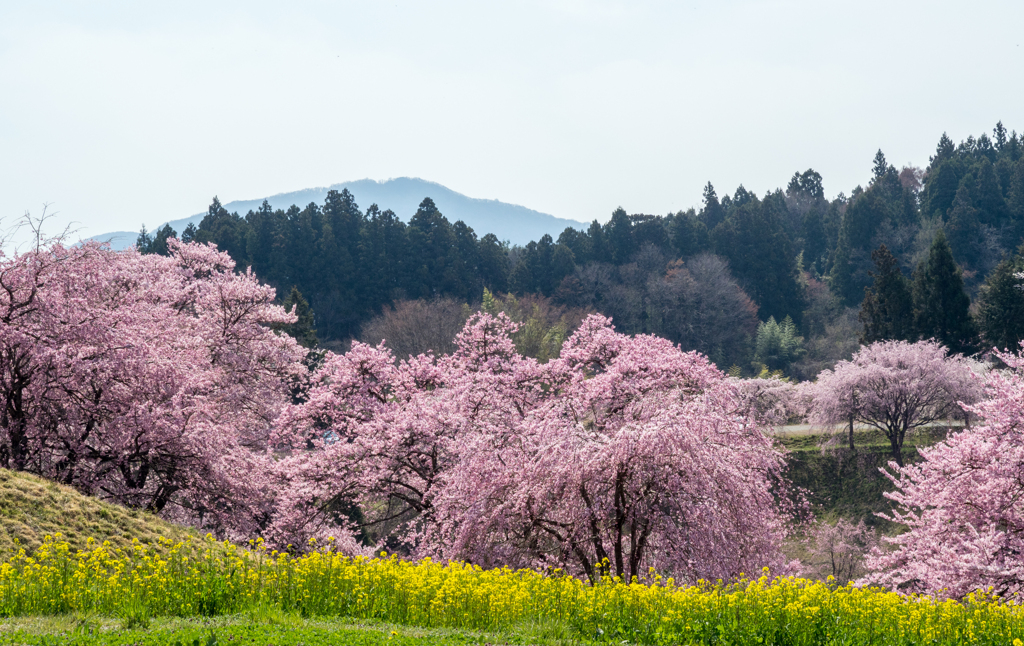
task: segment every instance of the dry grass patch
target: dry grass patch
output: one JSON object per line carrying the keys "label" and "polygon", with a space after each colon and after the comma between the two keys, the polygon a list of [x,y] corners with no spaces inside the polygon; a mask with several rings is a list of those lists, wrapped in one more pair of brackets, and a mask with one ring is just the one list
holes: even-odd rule
{"label": "dry grass patch", "polygon": [[151,514],[104,502],[82,494],[73,489],[30,474],[0,469],[0,561],[21,547],[31,551],[41,545],[45,536],[61,533],[73,549],[84,549],[88,538],[94,538],[99,541],[109,540],[113,547],[127,547],[133,537],[144,543],[153,543],[160,537],[181,541],[195,534],[188,528],[165,521]]}

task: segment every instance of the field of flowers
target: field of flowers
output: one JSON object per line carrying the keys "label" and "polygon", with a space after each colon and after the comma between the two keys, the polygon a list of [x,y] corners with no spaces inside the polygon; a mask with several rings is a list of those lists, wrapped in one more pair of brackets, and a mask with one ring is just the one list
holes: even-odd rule
{"label": "field of flowers", "polygon": [[707,582],[685,587],[655,576],[648,582],[624,583],[611,579],[594,586],[560,573],[502,569],[486,570],[469,564],[403,561],[392,556],[370,559],[344,557],[327,547],[298,557],[263,550],[259,544],[247,549],[211,540],[167,543],[157,552],[138,544],[126,551],[99,544],[74,554],[58,535],[31,555],[22,552],[0,565],[0,617],[15,617],[91,613],[145,622],[152,617],[207,617],[252,612],[270,608],[307,617],[346,617],[405,625],[503,632],[528,622],[552,622],[566,626],[576,640],[654,644],[984,644],[1019,645],[1024,637],[1024,607],[977,595],[959,603],[794,578],[763,576],[731,583]]}

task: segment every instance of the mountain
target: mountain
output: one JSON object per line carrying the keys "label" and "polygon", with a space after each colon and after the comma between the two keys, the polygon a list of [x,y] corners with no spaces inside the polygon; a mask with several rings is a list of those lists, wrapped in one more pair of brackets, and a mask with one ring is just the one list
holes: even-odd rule
{"label": "mountain", "polygon": [[[328,187],[312,188],[255,199],[234,201],[224,204],[227,210],[244,216],[248,211],[257,209],[265,198],[274,209],[286,209],[294,204],[303,207],[312,202],[322,205],[328,191],[347,189],[353,194],[362,210],[375,202],[382,210],[391,209],[407,223],[424,197],[432,198],[440,211],[451,222],[462,220],[481,237],[489,233],[495,234],[499,239],[522,245],[548,234],[555,238],[567,227],[583,229],[588,225],[582,222],[557,217],[521,206],[494,200],[472,198],[452,190],[440,184],[417,178],[404,177],[382,181],[366,179],[336,184]],[[135,243],[138,232],[119,231],[98,235],[90,239],[110,242],[114,249],[126,248]],[[205,214],[205,213],[167,222],[179,234],[190,222],[198,226]]]}

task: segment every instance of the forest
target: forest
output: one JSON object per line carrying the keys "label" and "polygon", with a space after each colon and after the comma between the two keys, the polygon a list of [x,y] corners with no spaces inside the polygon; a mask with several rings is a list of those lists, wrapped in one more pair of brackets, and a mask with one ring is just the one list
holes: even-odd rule
{"label": "forest", "polygon": [[[547,235],[520,248],[445,218],[428,196],[408,221],[373,204],[362,210],[348,191],[330,193],[325,202],[273,211],[267,206],[243,215],[227,212],[215,198],[200,226],[181,232],[181,239],[211,242],[286,297],[308,300],[317,339],[326,347],[343,348],[353,338],[377,342],[373,334],[403,335],[432,321],[453,320],[444,330],[401,349],[413,353],[447,347],[471,309],[479,309],[483,292],[512,295],[525,320],[534,312],[549,330],[559,325],[570,331],[587,311],[605,314],[624,334],[652,333],[709,356],[720,368],[754,375],[765,369],[805,380],[854,351],[860,341],[935,338],[954,350],[971,353],[990,347],[1013,348],[1024,336],[1024,307],[1014,273],[1024,268],[1019,247],[1024,237],[1024,138],[997,123],[993,131],[955,144],[943,133],[926,167],[895,168],[879,150],[873,161],[871,182],[828,200],[821,175],[812,169],[795,173],[787,186],[759,197],[742,187],[720,196],[710,181],[705,188],[702,208],[663,215],[631,214],[619,207],[603,225],[596,220],[584,231],[567,227],[556,240]],[[166,239],[179,234],[167,227],[155,232],[142,231],[137,245],[143,252],[167,254]]]}

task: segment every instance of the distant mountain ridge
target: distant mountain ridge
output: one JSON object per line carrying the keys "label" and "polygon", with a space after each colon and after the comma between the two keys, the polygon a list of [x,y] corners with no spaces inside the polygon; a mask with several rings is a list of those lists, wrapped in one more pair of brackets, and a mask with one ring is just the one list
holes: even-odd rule
{"label": "distant mountain ridge", "polygon": [[[439,210],[451,222],[462,220],[475,231],[478,237],[491,233],[513,244],[524,245],[549,233],[555,239],[567,226],[583,230],[587,225],[579,221],[557,217],[522,206],[499,201],[468,197],[437,183],[417,178],[402,177],[381,181],[365,179],[283,193],[263,198],[228,202],[223,206],[229,211],[244,216],[248,211],[257,209],[265,199],[274,209],[286,209],[294,204],[301,208],[312,202],[322,204],[329,190],[349,189],[362,210],[374,203],[382,210],[391,209],[406,223],[414,215],[419,204],[426,196],[433,199]],[[135,243],[138,232],[119,231],[94,236],[90,239],[109,242],[114,249],[124,249]],[[206,213],[202,213],[166,223],[179,233],[192,222],[198,227]],[[151,230],[162,228],[162,223]]]}

